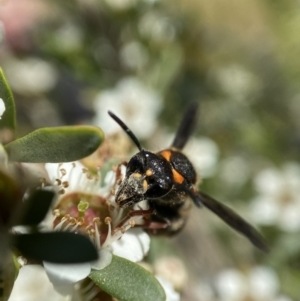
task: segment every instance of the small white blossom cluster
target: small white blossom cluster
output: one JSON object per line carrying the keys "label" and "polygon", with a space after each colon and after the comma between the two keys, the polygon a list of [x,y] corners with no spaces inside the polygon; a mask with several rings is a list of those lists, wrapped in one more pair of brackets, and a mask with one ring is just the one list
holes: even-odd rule
{"label": "small white blossom cluster", "polygon": [[249,301],[247,300],[256,301],[292,301],[291,299],[279,293],[280,285],[276,273],[270,268],[263,266],[255,266],[245,272],[240,271],[236,269],[224,269],[217,277],[215,283],[216,291],[219,297],[218,301]]}
{"label": "small white blossom cluster", "polygon": [[276,168],[267,168],[258,173],[254,180],[254,186],[257,192],[257,196],[252,200],[251,216],[252,220],[257,223],[263,225],[276,225],[281,229],[288,232],[297,231],[300,229],[300,168],[299,164],[292,162],[284,164],[281,170]]}
{"label": "small white blossom cluster", "polygon": [[32,94],[36,95],[47,92],[53,88],[57,81],[57,72],[53,66],[47,62],[43,60],[37,58],[31,57],[32,58],[21,59],[12,59],[6,67],[6,71],[7,75],[10,80],[11,86],[13,90],[22,93],[32,95]]}
{"label": "small white blossom cluster", "polygon": [[94,106],[95,106],[96,115],[94,122],[97,126],[101,127],[106,134],[112,134],[121,130],[119,125],[108,116],[107,111],[111,110],[127,123],[130,123],[130,127],[135,128],[135,135],[141,139],[147,138],[152,134],[155,129],[157,116],[161,109],[162,105],[161,97],[157,92],[146,86],[138,79],[134,77],[128,77],[121,80],[114,89],[109,89],[101,91],[96,97]]}

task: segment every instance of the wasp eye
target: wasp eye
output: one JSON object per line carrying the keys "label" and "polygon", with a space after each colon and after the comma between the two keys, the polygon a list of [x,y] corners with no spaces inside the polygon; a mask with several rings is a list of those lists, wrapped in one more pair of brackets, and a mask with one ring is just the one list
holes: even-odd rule
{"label": "wasp eye", "polygon": [[143,173],[143,162],[140,157],[138,153],[137,155],[133,156],[130,160],[127,165],[127,171],[126,171],[128,175],[138,172],[139,173]]}
{"label": "wasp eye", "polygon": [[171,190],[162,188],[155,182],[155,180],[153,184],[149,183],[149,180],[148,183],[148,189],[146,193],[145,194],[146,197],[150,199],[153,199],[162,197],[168,193]]}
{"label": "wasp eye", "polygon": [[151,185],[158,184],[155,178],[153,177],[147,177],[147,181],[149,185]]}

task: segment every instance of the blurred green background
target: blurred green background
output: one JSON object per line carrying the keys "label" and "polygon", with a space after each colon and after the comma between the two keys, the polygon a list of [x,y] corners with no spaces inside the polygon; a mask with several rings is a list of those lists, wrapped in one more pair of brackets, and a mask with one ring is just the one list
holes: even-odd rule
{"label": "blurred green background", "polygon": [[0,61],[15,95],[19,125],[19,137],[38,127],[82,123],[100,125],[108,134],[119,129],[106,115],[108,108],[118,113],[148,148],[156,151],[168,146],[184,112],[190,101],[200,102],[200,115],[195,137],[187,146],[186,150],[203,179],[201,189],[233,208],[262,231],[272,250],[268,256],[257,251],[247,241],[232,231],[208,211],[194,209],[186,228],[176,237],[171,239],[163,251],[157,247],[166,243],[154,240],[150,257],[169,253],[168,249],[174,249],[186,266],[188,279],[180,288],[182,300],[199,301],[300,300],[300,112],[300,2],[295,0],[228,0],[179,0],[175,1],[153,0],[76,0],[71,1],[3,0],[0,4]]}

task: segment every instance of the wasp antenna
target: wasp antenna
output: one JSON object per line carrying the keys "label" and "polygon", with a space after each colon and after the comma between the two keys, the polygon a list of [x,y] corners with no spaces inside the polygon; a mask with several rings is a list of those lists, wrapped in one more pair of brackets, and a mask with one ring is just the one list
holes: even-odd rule
{"label": "wasp antenna", "polygon": [[198,113],[198,103],[194,102],[192,102],[189,106],[181,122],[171,146],[176,148],[180,150],[183,148],[190,137],[195,127],[197,119]]}
{"label": "wasp antenna", "polygon": [[143,148],[142,148],[138,139],[137,138],[124,122],[118,117],[113,113],[110,111],[108,111],[108,113],[112,119],[114,119],[127,134],[136,145],[141,152],[143,152]]}

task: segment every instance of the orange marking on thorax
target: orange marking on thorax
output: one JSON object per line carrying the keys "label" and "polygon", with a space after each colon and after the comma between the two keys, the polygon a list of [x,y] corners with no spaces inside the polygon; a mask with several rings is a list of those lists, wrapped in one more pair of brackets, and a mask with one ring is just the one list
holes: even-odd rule
{"label": "orange marking on thorax", "polygon": [[179,184],[182,184],[184,180],[184,177],[178,172],[173,168],[172,167],[172,171],[173,177],[175,182]]}
{"label": "orange marking on thorax", "polygon": [[161,156],[163,156],[169,163],[171,156],[171,151],[169,150],[165,150],[160,152]]}

